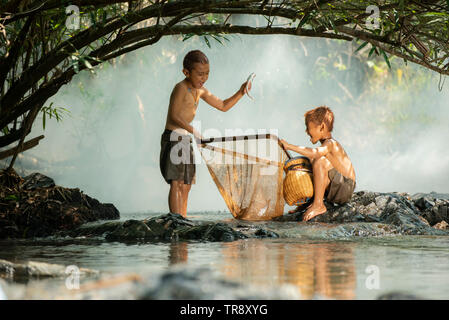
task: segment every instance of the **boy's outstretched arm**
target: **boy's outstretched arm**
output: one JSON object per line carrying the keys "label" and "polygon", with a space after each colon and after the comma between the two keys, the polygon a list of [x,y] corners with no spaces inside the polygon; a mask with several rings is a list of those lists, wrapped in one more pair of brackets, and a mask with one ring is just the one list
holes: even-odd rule
{"label": "boy's outstretched arm", "polygon": [[286,140],[281,140],[281,142],[286,150],[290,150],[298,153],[310,159],[316,159],[326,155],[329,153],[331,147],[331,143],[329,141],[325,141],[320,147],[315,148],[311,148],[299,146],[292,145],[285,141]]}
{"label": "boy's outstretched arm", "polygon": [[246,87],[246,82],[241,85],[241,86],[239,90],[232,96],[224,101],[214,95],[204,87],[203,86],[204,92],[201,96],[202,99],[210,105],[215,108],[221,111],[225,112],[232,108],[243,96],[247,92]]}

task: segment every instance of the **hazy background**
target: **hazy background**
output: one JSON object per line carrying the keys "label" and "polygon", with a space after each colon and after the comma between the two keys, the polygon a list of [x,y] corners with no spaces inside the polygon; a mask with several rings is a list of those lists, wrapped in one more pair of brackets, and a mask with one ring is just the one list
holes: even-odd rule
{"label": "hazy background", "polygon": [[[36,121],[29,139],[43,133],[45,137],[36,148],[25,152],[17,161],[15,166],[20,175],[38,171],[54,178],[56,184],[68,187],[78,187],[89,195],[105,202],[113,203],[121,213],[134,212],[168,212],[167,198],[169,187],[162,178],[159,169],[160,136],[165,125],[169,96],[174,85],[183,79],[182,60],[187,51],[200,48],[210,59],[210,77],[205,86],[213,93],[224,100],[235,93],[251,72],[256,73],[252,94],[254,101],[245,96],[231,111],[223,113],[209,106],[201,100],[195,120],[201,120],[201,129],[215,128],[224,133],[225,128],[278,129],[280,137],[294,144],[312,146],[305,132],[303,115],[307,110],[320,105],[328,105],[335,112],[334,137],[342,143],[353,162],[357,177],[357,190],[416,192],[449,192],[449,105],[449,91],[447,83],[441,92],[437,89],[440,75],[411,64],[406,66],[399,60],[389,72],[384,64],[368,61],[366,51],[362,59],[355,59],[351,54],[357,46],[353,44],[284,36],[229,36],[223,45],[211,40],[211,49],[200,37],[183,42],[176,37],[165,37],[156,44],[119,58],[113,67],[109,63],[96,70],[96,76],[84,70],[45,104],[69,108],[72,113],[60,122],[47,119],[46,130],[42,130],[42,120]],[[188,211],[226,210],[226,206],[212,180],[205,165],[197,165],[197,180],[190,193]],[[363,72],[372,72],[368,82]]]}

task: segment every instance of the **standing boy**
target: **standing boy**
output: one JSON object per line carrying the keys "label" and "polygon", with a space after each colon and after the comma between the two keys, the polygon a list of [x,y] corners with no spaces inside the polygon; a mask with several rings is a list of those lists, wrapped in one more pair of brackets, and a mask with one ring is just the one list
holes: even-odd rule
{"label": "standing boy", "polygon": [[327,210],[323,200],[326,191],[327,193],[327,201],[339,204],[343,204],[350,201],[356,184],[355,179],[355,171],[349,158],[342,146],[333,138],[331,133],[333,128],[334,118],[333,112],[327,106],[322,106],[309,111],[305,115],[306,133],[310,136],[310,140],[314,144],[320,141],[322,146],[315,148],[310,148],[292,145],[281,139],[285,149],[294,151],[307,157],[311,161],[313,169],[314,200],[305,213],[303,220],[307,221],[318,215],[325,213]]}
{"label": "standing boy", "polygon": [[170,184],[170,188],[168,200],[170,212],[179,214],[186,218],[188,195],[192,184],[195,180],[195,165],[193,155],[192,141],[189,133],[193,134],[197,140],[201,140],[201,134],[190,125],[195,116],[200,98],[216,109],[226,112],[238,102],[246,92],[246,82],[242,84],[239,90],[231,97],[223,101],[211,93],[203,86],[209,77],[209,61],[205,54],[199,50],[189,51],[184,58],[183,65],[184,80],[176,84],[171,94],[166,123],[165,130],[161,138],[160,169],[165,181]]}

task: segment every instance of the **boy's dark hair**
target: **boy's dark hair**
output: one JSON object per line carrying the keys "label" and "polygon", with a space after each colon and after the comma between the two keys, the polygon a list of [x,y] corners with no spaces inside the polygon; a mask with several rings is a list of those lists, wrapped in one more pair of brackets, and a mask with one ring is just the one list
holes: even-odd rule
{"label": "boy's dark hair", "polygon": [[309,122],[313,122],[314,124],[319,125],[324,122],[326,125],[330,133],[333,129],[334,117],[333,111],[332,113],[331,109],[326,106],[321,106],[306,112],[304,116],[305,116],[305,121],[306,127]]}
{"label": "boy's dark hair", "polygon": [[183,68],[188,69],[186,70],[191,71],[193,69],[194,63],[198,63],[209,64],[209,61],[207,57],[202,51],[198,50],[194,50],[189,52],[188,52],[184,58],[183,63]]}

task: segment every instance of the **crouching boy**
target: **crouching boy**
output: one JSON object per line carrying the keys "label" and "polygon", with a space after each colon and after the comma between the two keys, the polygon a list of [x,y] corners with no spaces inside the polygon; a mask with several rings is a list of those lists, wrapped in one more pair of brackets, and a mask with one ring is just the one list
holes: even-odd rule
{"label": "crouching boy", "polygon": [[305,113],[305,118],[306,132],[310,137],[311,143],[316,144],[319,140],[321,147],[313,148],[292,145],[283,140],[281,140],[286,150],[292,150],[310,159],[313,169],[313,174],[314,196],[313,202],[308,208],[304,215],[303,221],[307,221],[318,215],[325,213],[327,209],[324,203],[324,197],[329,202],[343,204],[350,201],[356,185],[355,172],[351,161],[340,143],[333,138],[331,133],[333,128],[334,118],[333,112],[327,106],[321,106]]}

